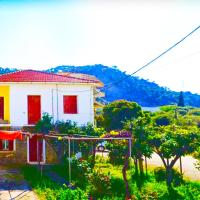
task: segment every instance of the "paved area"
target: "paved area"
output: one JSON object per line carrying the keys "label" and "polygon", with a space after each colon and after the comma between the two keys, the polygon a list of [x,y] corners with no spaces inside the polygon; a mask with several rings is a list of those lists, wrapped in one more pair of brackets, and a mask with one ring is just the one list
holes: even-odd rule
{"label": "paved area", "polygon": [[17,169],[12,169],[0,166],[0,200],[38,200],[38,198],[34,192],[31,189],[23,178],[23,177]]}
{"label": "paved area", "polygon": [[[186,157],[182,157],[182,167],[184,176],[190,178],[190,179],[200,181],[200,171],[196,169],[194,163],[197,161],[191,156],[184,156]],[[148,164],[148,165],[157,166],[163,166],[163,164],[160,158],[157,154],[153,154],[152,158],[147,160]],[[178,160],[175,165],[176,168],[179,168],[180,166],[180,161]]]}

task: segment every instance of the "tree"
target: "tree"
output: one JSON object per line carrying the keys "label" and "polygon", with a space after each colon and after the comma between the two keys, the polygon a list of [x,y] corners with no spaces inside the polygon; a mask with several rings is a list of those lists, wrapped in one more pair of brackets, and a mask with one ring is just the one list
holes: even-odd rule
{"label": "tree", "polygon": [[173,180],[172,169],[179,158],[188,154],[194,153],[197,147],[198,147],[199,143],[200,136],[198,128],[195,126],[179,126],[172,124],[174,125],[160,126],[152,126],[149,128],[148,141],[149,145],[152,147],[154,152],[158,154],[161,159],[166,170],[166,182],[168,186],[168,188],[171,188],[171,184]]}
{"label": "tree", "polygon": [[183,107],[185,106],[184,101],[183,92],[181,91],[179,95],[179,99],[178,106]]}
{"label": "tree", "polygon": [[120,101],[115,101],[107,105],[103,108],[103,116],[104,120],[103,125],[104,123],[104,128],[109,131],[110,130],[121,130],[123,127],[124,122],[128,120],[132,120],[135,119],[141,115],[142,113],[141,107],[136,103],[135,102],[131,102],[124,100],[118,100]]}
{"label": "tree", "polygon": [[136,176],[138,175],[138,165],[139,163],[140,175],[141,176],[145,175],[144,174],[143,165],[143,157],[147,157],[149,158],[153,152],[151,146],[150,147],[147,141],[148,135],[148,128],[151,122],[151,119],[149,113],[143,113],[143,116],[139,117],[136,119],[132,121],[128,121],[125,125],[125,129],[130,130],[132,133],[132,139],[133,137],[132,144],[132,154],[134,157],[135,164],[135,168]]}

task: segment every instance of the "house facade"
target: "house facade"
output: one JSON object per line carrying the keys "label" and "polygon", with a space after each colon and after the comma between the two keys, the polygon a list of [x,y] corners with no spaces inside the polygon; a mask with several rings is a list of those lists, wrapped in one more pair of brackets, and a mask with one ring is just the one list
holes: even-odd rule
{"label": "house facade", "polygon": [[[55,74],[31,70],[24,70],[11,73],[0,75],[0,130],[6,129],[9,130],[19,130],[25,127],[33,127],[41,118],[43,113],[48,113],[52,116],[54,123],[58,120],[70,120],[75,121],[79,125],[90,123],[94,124],[94,115],[95,95],[97,88],[104,85],[94,77],[89,77],[91,76],[70,73],[66,74]],[[27,137],[24,141],[12,140],[0,140],[0,152],[6,153],[11,153],[13,159],[13,163],[17,161],[17,155],[19,149],[25,149],[26,155],[22,156],[28,163],[33,162],[33,163],[39,161],[36,157],[39,148],[42,153],[42,162],[46,163],[47,159],[51,160],[46,152],[51,151],[45,141],[39,143],[34,137],[31,138]],[[5,160],[5,155],[0,154],[1,161]],[[25,148],[21,148],[24,144]]]}

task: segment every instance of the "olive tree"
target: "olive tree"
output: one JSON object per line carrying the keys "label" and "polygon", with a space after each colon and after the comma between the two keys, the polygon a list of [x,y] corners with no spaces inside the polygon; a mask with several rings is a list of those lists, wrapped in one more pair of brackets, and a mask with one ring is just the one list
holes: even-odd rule
{"label": "olive tree", "polygon": [[173,180],[172,169],[179,158],[182,156],[193,153],[197,149],[199,145],[199,141],[200,137],[199,130],[197,126],[180,126],[176,125],[172,124],[174,125],[160,126],[153,126],[149,127],[148,140],[149,145],[152,147],[154,152],[158,154],[161,159],[166,170],[166,178],[167,176],[166,182],[169,187],[171,187],[171,184]]}
{"label": "olive tree", "polygon": [[109,131],[112,130],[121,130],[123,127],[125,121],[130,120],[136,119],[138,117],[142,114],[141,106],[134,102],[130,102],[125,100],[117,100],[119,101],[115,101],[107,105],[103,108],[103,124],[105,129]]}

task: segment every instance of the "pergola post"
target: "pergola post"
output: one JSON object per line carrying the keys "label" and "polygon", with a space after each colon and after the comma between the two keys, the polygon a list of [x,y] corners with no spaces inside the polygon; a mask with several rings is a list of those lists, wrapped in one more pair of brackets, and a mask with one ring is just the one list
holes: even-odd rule
{"label": "pergola post", "polygon": [[131,159],[132,155],[132,138],[130,138],[128,139],[129,147],[129,156]]}
{"label": "pergola post", "polygon": [[69,186],[71,183],[71,157],[70,153],[71,155],[70,148],[70,144],[71,142],[69,137],[68,139],[68,166],[69,170],[68,168],[69,172],[68,170],[69,174]]}

